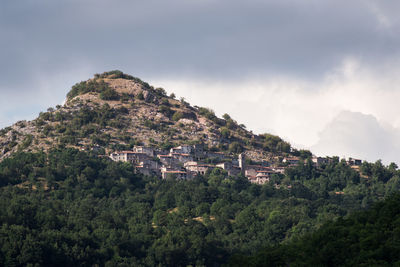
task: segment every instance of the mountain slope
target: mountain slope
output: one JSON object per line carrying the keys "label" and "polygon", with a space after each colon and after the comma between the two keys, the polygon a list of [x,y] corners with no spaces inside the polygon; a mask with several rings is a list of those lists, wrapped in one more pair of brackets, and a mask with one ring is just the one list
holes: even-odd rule
{"label": "mountain slope", "polygon": [[65,146],[89,150],[94,148],[107,153],[119,149],[128,149],[137,144],[144,144],[166,149],[178,144],[205,143],[209,149],[236,153],[246,151],[250,159],[256,160],[267,159],[286,152],[290,152],[290,145],[278,137],[270,135],[256,135],[249,131],[225,114],[223,119],[216,117],[212,110],[200,107],[193,107],[183,100],[177,101],[172,93],[169,97],[163,88],[155,88],[137,78],[131,76],[118,71],[112,71],[94,75],[92,79],[78,83],[72,87],[63,106],[58,106],[41,113],[38,118],[32,121],[21,121],[0,131],[0,159],[7,157],[17,151],[32,151],[45,150],[57,146]]}
{"label": "mountain slope", "polygon": [[384,201],[376,203],[372,208],[366,211],[354,213],[347,218],[340,217],[337,221],[328,223],[324,225],[318,230],[299,239],[277,247],[266,249],[251,257],[242,257],[238,256],[233,258],[231,264],[233,266],[344,266],[398,266],[400,262],[400,196],[398,193],[388,198]]}

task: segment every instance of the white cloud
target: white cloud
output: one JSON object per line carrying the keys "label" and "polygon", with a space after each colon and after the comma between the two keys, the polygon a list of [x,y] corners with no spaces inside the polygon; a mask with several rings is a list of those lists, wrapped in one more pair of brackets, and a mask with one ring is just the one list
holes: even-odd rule
{"label": "white cloud", "polygon": [[[250,77],[244,81],[235,83],[219,82],[197,82],[181,80],[177,81],[153,81],[158,86],[162,86],[170,92],[174,92],[180,96],[184,96],[193,104],[211,107],[220,115],[226,111],[240,123],[244,123],[252,130],[258,133],[265,132],[273,132],[302,147],[315,148],[318,154],[335,154],[351,156],[357,156],[371,160],[381,158],[387,161],[397,161],[395,154],[389,153],[390,149],[381,149],[381,140],[388,140],[389,135],[392,143],[398,143],[400,139],[396,129],[400,126],[400,106],[398,102],[400,98],[400,65],[395,59],[378,67],[372,67],[353,57],[348,57],[338,67],[326,73],[325,78],[318,82],[296,79],[292,77]],[[343,118],[344,114],[352,114],[370,114],[364,123],[357,124],[350,120],[340,124],[338,120]],[[351,135],[351,142],[346,141],[350,133],[357,133],[355,136]],[[349,129],[345,131],[340,125],[347,125]],[[375,143],[366,146],[367,141]],[[354,120],[356,116],[348,116]],[[376,123],[371,122],[373,117]],[[366,123],[370,123],[367,128]]]}
{"label": "white cloud", "polygon": [[399,140],[400,140],[400,130],[387,125],[383,126],[374,116],[364,114],[357,112],[342,111],[326,126],[320,134],[320,139],[317,144],[312,147],[313,151],[319,154],[326,155],[352,156],[361,158],[365,160],[374,161],[381,158],[385,163],[395,162],[399,163],[397,156],[400,152]]}

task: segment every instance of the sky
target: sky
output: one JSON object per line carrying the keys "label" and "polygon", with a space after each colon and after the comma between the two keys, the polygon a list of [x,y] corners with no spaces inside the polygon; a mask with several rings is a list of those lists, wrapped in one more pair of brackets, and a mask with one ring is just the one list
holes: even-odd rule
{"label": "sky", "polygon": [[255,133],[271,133],[279,135],[298,148],[310,149],[315,155],[326,156],[355,157],[366,160],[400,163],[400,106],[398,102],[400,98],[400,2],[393,0],[378,1],[368,0],[246,0],[192,0],[148,1],[124,0],[21,0],[17,1],[5,0],[0,2],[0,129],[20,120],[35,118],[40,112],[63,102],[68,91],[77,82],[90,78],[95,73],[118,69],[184,98],[191,104],[212,108],[218,116],[227,113]]}

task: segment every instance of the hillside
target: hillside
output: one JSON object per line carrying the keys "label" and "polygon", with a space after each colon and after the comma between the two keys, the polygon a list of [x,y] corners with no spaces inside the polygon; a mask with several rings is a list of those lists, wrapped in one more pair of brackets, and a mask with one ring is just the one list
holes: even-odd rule
{"label": "hillside", "polygon": [[95,75],[92,79],[75,84],[67,95],[67,99],[64,105],[51,108],[41,113],[34,121],[20,121],[15,124],[0,131],[0,160],[18,151],[48,151],[51,147],[63,146],[89,150],[96,149],[108,154],[116,150],[130,149],[135,145],[147,145],[167,150],[175,145],[204,143],[207,149],[215,151],[224,151],[228,153],[237,153],[245,151],[249,159],[257,161],[264,159],[271,159],[291,151],[290,145],[278,137],[269,134],[261,135],[256,135],[245,129],[245,125],[240,125],[226,114],[222,118],[218,118],[211,109],[200,107],[193,107],[183,99],[177,100],[172,93],[169,97],[163,88],[155,88],[137,78],[131,76],[118,71],[113,71]]}
{"label": "hillside", "polygon": [[400,194],[395,194],[384,201],[377,203],[368,211],[354,213],[347,218],[341,218],[335,222],[330,222],[324,225],[318,230],[299,239],[280,246],[263,250],[253,257],[237,256],[232,259],[230,265],[235,266],[330,266],[399,266],[400,262],[400,226],[399,222],[400,218]]}
{"label": "hillside", "polygon": [[[314,158],[309,151],[297,151],[277,136],[267,135],[254,135],[227,115],[217,118],[210,109],[189,106],[186,102],[167,95],[164,89],[152,87],[139,79],[116,71],[96,75],[90,80],[78,83],[69,91],[65,104],[41,113],[36,120],[19,122],[1,131],[0,190],[0,266],[222,266],[229,263],[265,265],[264,247],[271,248],[271,252],[266,254],[271,265],[297,263],[296,258],[317,267],[321,255],[329,254],[332,247],[346,243],[346,230],[342,236],[324,224],[336,221],[340,223],[354,212],[367,209],[375,202],[385,198],[400,190],[400,171],[394,163],[386,167],[379,161],[372,163],[334,158]],[[128,160],[119,160],[120,155],[137,154],[144,158],[144,150],[160,153],[147,155],[145,161],[160,163],[162,156],[170,158],[179,147],[193,148],[196,143],[203,155],[225,155],[228,159],[222,163],[241,169],[234,174],[209,162],[207,170],[197,171],[194,179],[177,179],[173,176],[148,175],[138,171],[139,166]],[[262,184],[253,183],[246,172],[256,171],[256,178],[267,176]],[[356,230],[363,234],[369,231],[368,221],[362,221]],[[370,261],[380,263],[382,252],[377,258],[368,253],[361,263]],[[360,235],[366,246],[376,246],[369,237]],[[242,159],[243,153],[247,161],[243,164],[233,165],[234,159]],[[279,165],[282,171],[271,173],[272,165]],[[317,255],[309,251],[321,246],[321,253]],[[266,158],[270,167],[257,165]],[[395,244],[389,243],[385,246],[396,252]],[[385,238],[398,233],[387,231]],[[281,254],[286,248],[290,254]],[[388,228],[394,225],[380,224]],[[181,161],[175,168],[181,168]],[[359,249],[352,245],[352,251]]]}

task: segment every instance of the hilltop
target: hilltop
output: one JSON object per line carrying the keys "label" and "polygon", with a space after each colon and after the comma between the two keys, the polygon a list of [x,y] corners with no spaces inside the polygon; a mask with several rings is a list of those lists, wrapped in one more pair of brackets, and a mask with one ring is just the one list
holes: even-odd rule
{"label": "hilltop", "polygon": [[257,135],[247,130],[243,124],[239,124],[228,115],[224,114],[223,118],[218,118],[211,109],[202,107],[192,106],[183,99],[177,100],[174,94],[167,95],[166,91],[162,88],[155,88],[142,80],[118,71],[112,71],[101,74],[95,74],[93,78],[75,84],[68,93],[65,104],[49,109],[45,112],[41,112],[37,118],[31,121],[20,121],[0,131],[0,161],[18,151],[34,152],[43,150],[47,151],[54,147],[71,147],[83,150],[96,150],[103,154],[108,154],[114,151],[132,149],[134,145],[145,145],[167,150],[177,145],[188,144],[192,145],[202,143],[209,150],[236,154],[244,152],[250,160],[259,161],[263,159],[269,160],[287,155],[293,151],[289,143],[276,136],[268,134]]}

